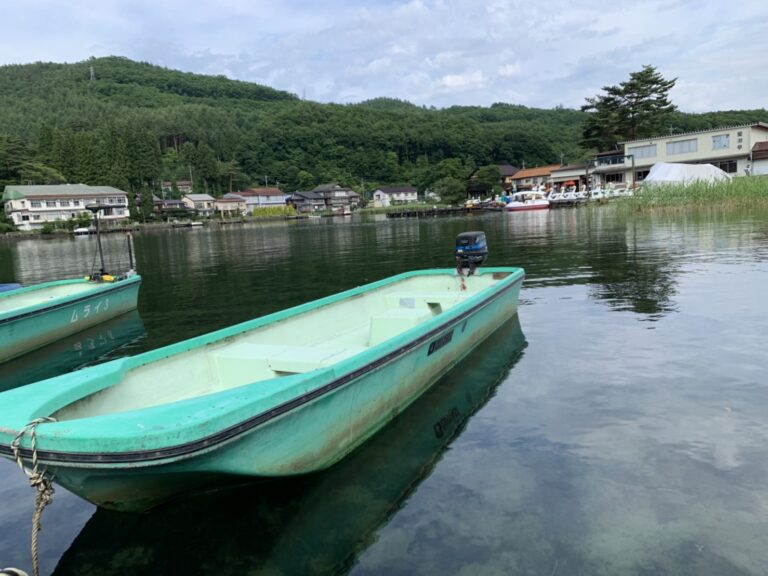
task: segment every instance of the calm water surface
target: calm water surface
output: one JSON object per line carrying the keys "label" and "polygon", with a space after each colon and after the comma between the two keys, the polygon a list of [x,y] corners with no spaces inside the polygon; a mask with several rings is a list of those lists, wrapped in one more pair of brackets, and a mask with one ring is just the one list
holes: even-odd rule
{"label": "calm water surface", "polygon": [[[42,521],[41,548],[43,572],[61,574],[185,573],[248,574],[328,574],[759,575],[768,574],[768,296],[768,214],[681,213],[628,218],[606,208],[425,220],[347,219],[143,233],[134,239],[143,282],[138,311],[0,367],[0,390],[115,357],[140,352],[410,269],[450,266],[454,235],[470,229],[485,229],[491,249],[488,265],[521,265],[527,270],[519,314],[375,438],[338,465],[323,474],[196,495],[141,516],[102,511],[59,488]],[[87,272],[95,256],[92,238],[0,243],[0,281],[29,283]],[[13,462],[0,461],[0,564],[30,568],[29,547],[33,494]],[[121,238],[109,236],[106,249],[117,266],[126,261]]]}

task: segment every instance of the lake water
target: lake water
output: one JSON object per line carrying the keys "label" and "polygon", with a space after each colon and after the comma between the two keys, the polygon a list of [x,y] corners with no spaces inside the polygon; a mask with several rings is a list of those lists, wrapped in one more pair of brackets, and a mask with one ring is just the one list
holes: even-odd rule
{"label": "lake water", "polygon": [[[104,512],[59,488],[44,516],[40,541],[43,572],[61,574],[342,574],[760,575],[768,573],[768,214],[694,212],[626,217],[610,206],[538,213],[498,214],[425,220],[334,219],[141,233],[134,240],[143,279],[138,312],[0,367],[0,390],[86,364],[150,349],[410,269],[451,266],[453,238],[463,230],[484,229],[490,245],[489,265],[520,265],[527,270],[519,314],[377,436],[338,465],[322,474],[195,495],[143,515]],[[88,238],[0,242],[0,282],[31,283],[90,270],[95,242]],[[34,495],[13,462],[0,461],[0,564],[30,569],[29,536]],[[126,261],[122,237],[108,236],[105,249],[117,267]]]}

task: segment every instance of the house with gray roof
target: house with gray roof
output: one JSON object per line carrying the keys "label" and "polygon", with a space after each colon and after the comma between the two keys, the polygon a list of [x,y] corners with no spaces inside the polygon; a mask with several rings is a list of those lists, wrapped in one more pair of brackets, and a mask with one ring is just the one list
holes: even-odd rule
{"label": "house with gray roof", "polygon": [[373,203],[374,207],[387,207],[396,204],[402,204],[414,202],[418,200],[417,188],[413,186],[400,186],[398,187],[381,187],[376,189],[373,193]]}
{"label": "house with gray roof", "polygon": [[298,213],[304,213],[321,212],[326,210],[325,198],[320,194],[311,191],[305,192],[298,191],[289,196],[285,203],[293,206]]}
{"label": "house with gray roof", "polygon": [[327,183],[315,187],[311,192],[319,197],[323,198],[325,205],[325,210],[335,212],[345,212],[354,207],[358,206],[360,202],[360,197],[356,192],[349,188],[341,186],[337,183]]}
{"label": "house with gray roof", "polygon": [[5,212],[20,230],[31,230],[41,228],[47,223],[69,220],[88,212],[85,207],[89,204],[98,204],[102,207],[99,213],[99,219],[105,223],[122,220],[129,218],[128,196],[126,192],[110,186],[91,186],[83,184],[65,184],[61,185],[6,185],[2,198]]}
{"label": "house with gray roof", "polygon": [[185,207],[189,210],[195,211],[198,215],[205,216],[210,216],[213,214],[215,207],[215,198],[207,194],[186,194],[181,197]]}

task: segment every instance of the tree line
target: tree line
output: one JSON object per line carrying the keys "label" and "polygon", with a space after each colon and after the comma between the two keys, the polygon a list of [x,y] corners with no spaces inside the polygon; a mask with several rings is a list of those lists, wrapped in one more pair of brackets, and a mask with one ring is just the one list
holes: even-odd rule
{"label": "tree line", "polygon": [[115,186],[141,196],[159,192],[162,181],[192,180],[195,191],[217,196],[257,184],[279,185],[284,191],[307,190],[321,183],[335,181],[364,193],[382,185],[415,184],[421,192],[429,188],[458,195],[477,168],[500,164],[531,167],[544,164],[578,162],[622,139],[674,127],[680,131],[768,119],[764,110],[690,115],[678,113],[669,101],[649,110],[647,100],[668,92],[675,82],[663,79],[653,67],[647,67],[616,87],[605,87],[606,94],[588,100],[583,110],[557,108],[549,110],[499,103],[486,107],[425,108],[395,99],[379,98],[353,105],[319,104],[268,87],[223,78],[185,73],[111,56],[73,64],[33,64],[0,67],[0,184],[67,182]]}

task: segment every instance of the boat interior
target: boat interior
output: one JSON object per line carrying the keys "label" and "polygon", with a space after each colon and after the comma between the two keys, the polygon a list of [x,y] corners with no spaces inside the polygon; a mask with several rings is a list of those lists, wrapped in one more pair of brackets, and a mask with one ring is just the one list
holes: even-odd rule
{"label": "boat interior", "polygon": [[52,416],[64,420],[139,409],[222,391],[259,381],[270,381],[278,386],[281,377],[299,374],[334,365],[365,351],[449,310],[470,296],[498,281],[498,274],[481,274],[464,279],[466,289],[461,289],[461,279],[454,274],[415,276],[277,321],[233,335],[223,336],[204,345],[144,364],[126,372],[121,381],[63,408]]}
{"label": "boat interior", "polygon": [[34,305],[38,305],[64,297],[72,296],[87,292],[93,289],[95,283],[85,282],[75,282],[54,285],[50,286],[42,286],[36,289],[26,290],[17,294],[12,293],[4,294],[0,294],[0,313],[12,311]]}

